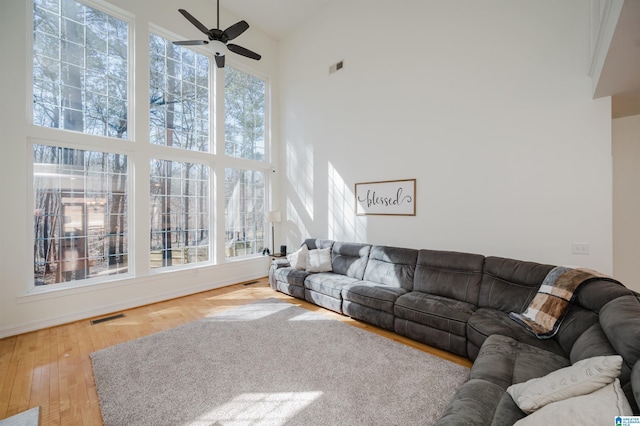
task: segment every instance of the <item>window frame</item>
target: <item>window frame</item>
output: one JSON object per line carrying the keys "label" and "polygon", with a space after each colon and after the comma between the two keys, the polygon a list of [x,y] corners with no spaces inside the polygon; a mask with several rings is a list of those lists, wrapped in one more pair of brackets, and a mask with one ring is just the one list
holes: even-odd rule
{"label": "window frame", "polygon": [[27,70],[29,77],[27,80],[27,122],[30,126],[34,127],[71,133],[78,133],[87,137],[105,138],[109,140],[113,140],[134,141],[136,125],[135,120],[135,83],[134,79],[135,63],[134,53],[135,43],[135,15],[105,1],[97,0],[74,0],[75,2],[112,16],[127,23],[128,25],[128,37],[127,52],[128,56],[127,65],[127,138],[116,138],[63,129],[40,126],[34,124],[33,89],[33,83],[34,33],[34,28],[33,24],[34,18],[34,0],[29,0],[30,5],[29,9],[27,30],[28,36]]}
{"label": "window frame", "polygon": [[[27,65],[25,127],[25,155],[27,179],[27,210],[34,212],[34,171],[33,154],[34,144],[126,155],[130,177],[127,181],[128,207],[127,212],[128,254],[128,272],[123,274],[65,282],[47,286],[36,286],[33,272],[34,260],[32,248],[35,241],[34,220],[28,221],[25,263],[25,295],[21,297],[21,303],[59,296],[94,291],[98,289],[150,283],[157,274],[176,273],[187,270],[194,270],[262,257],[261,253],[231,258],[225,258],[224,247],[225,217],[224,212],[224,175],[226,167],[264,172],[265,189],[264,200],[265,215],[271,204],[273,165],[272,161],[271,114],[271,80],[268,75],[237,60],[232,52],[227,55],[226,65],[261,79],[265,84],[264,116],[264,160],[256,160],[225,156],[224,119],[224,72],[217,68],[212,53],[203,46],[185,46],[209,58],[209,152],[187,150],[151,144],[150,139],[149,94],[150,54],[149,50],[151,33],[169,40],[188,39],[188,35],[179,35],[149,21],[137,22],[135,14],[101,0],[74,0],[126,22],[128,26],[127,65],[127,134],[123,139],[38,125],[34,124],[34,68],[34,4],[32,0],[26,8]],[[150,208],[149,203],[150,159],[159,159],[202,164],[209,167],[208,203],[209,209],[209,261],[154,269],[150,268]],[[267,235],[264,244],[269,244],[271,236],[265,219],[263,226]],[[140,73],[147,74],[145,78],[135,79]],[[146,47],[147,52],[135,52]]]}

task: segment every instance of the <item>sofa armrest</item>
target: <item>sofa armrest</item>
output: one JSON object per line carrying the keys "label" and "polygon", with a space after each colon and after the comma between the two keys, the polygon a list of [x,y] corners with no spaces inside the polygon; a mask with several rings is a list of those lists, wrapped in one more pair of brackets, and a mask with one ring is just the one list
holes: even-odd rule
{"label": "sofa armrest", "polygon": [[288,261],[286,257],[281,258],[275,259],[272,262],[272,266],[276,269],[282,268],[285,267],[289,267],[291,266],[289,261]]}

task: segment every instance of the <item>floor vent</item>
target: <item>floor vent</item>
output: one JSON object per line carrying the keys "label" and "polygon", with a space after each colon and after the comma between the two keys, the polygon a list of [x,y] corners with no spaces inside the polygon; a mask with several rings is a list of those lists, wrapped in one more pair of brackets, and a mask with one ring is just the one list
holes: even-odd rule
{"label": "floor vent", "polygon": [[122,314],[118,314],[93,320],[91,320],[91,324],[93,325],[98,324],[109,321],[125,317],[125,315],[121,313]]}
{"label": "floor vent", "polygon": [[245,286],[252,285],[257,283],[260,281],[255,280],[254,281],[250,281],[243,284]]}

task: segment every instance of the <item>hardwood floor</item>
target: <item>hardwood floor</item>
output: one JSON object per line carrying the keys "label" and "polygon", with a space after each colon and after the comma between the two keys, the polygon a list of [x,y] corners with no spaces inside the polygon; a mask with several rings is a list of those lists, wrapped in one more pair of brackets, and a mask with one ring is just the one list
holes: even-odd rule
{"label": "hardwood floor", "polygon": [[0,420],[36,406],[41,406],[41,425],[102,425],[102,422],[89,354],[101,349],[153,333],[164,330],[238,306],[269,297],[278,298],[299,306],[381,335],[407,345],[466,366],[472,365],[469,360],[419,343],[382,329],[338,314],[269,289],[267,278],[252,282],[239,284],[124,311],[125,317],[92,325],[89,319],[7,338],[0,340]]}

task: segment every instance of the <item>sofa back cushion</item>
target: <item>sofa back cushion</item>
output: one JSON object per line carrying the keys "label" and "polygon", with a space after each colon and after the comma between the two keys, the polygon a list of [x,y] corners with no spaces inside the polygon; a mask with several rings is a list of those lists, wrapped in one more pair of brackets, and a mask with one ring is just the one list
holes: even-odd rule
{"label": "sofa back cushion", "polygon": [[[632,391],[635,401],[637,406],[640,407],[640,362],[636,362],[635,366],[633,367],[631,379]],[[634,413],[638,416],[638,411]]]}
{"label": "sofa back cushion", "polygon": [[522,312],[527,308],[531,300],[536,293],[547,274],[555,266],[498,257],[486,257],[478,301],[478,307],[495,309],[508,313],[513,311]]}
{"label": "sofa back cushion", "polygon": [[330,248],[333,246],[334,242],[333,240],[323,239],[315,239],[309,238],[304,241],[304,243],[308,248],[309,250],[318,249]]}
{"label": "sofa back cushion", "polygon": [[625,295],[631,295],[634,293],[619,283],[615,282],[599,280],[595,280],[584,284],[579,287],[563,321],[555,337],[567,354],[570,354],[577,339],[593,325],[599,321],[599,313],[602,307],[612,300]]}
{"label": "sofa back cushion", "polygon": [[571,349],[570,359],[572,363],[591,357],[604,355],[619,354],[623,359],[622,370],[619,377],[622,388],[635,412],[639,412],[633,395],[631,371],[640,359],[640,297],[629,290],[629,294],[621,296],[609,301],[599,311],[599,321],[593,324],[578,337]]}
{"label": "sofa back cushion", "polygon": [[414,291],[428,293],[470,303],[477,304],[484,261],[484,256],[476,254],[446,251],[426,250],[419,250],[414,285]]}
{"label": "sofa back cushion", "polygon": [[332,247],[332,264],[333,272],[357,279],[363,279],[364,273],[370,253],[371,245],[361,243],[339,242],[335,242]]}
{"label": "sofa back cushion", "polygon": [[600,311],[600,324],[604,333],[617,353],[623,357],[623,373],[621,376],[621,383],[623,379],[626,370],[629,374],[634,365],[640,360],[640,296],[632,294],[619,297],[606,304]]}
{"label": "sofa back cushion", "polygon": [[411,291],[413,286],[418,250],[412,249],[373,245],[371,250],[364,275],[364,280],[378,283],[383,285],[400,288]]}

